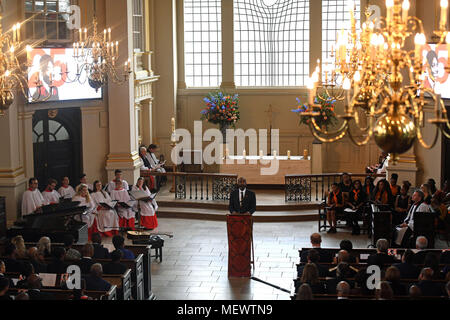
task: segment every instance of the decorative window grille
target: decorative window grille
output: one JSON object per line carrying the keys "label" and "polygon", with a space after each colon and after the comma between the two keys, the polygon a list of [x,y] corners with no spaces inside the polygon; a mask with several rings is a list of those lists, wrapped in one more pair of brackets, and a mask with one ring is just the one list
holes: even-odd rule
{"label": "decorative window grille", "polygon": [[221,0],[184,0],[184,38],[185,60],[185,79],[187,87],[218,87],[222,80],[222,56],[221,21]]}
{"label": "decorative window grille", "polygon": [[305,85],[309,72],[309,56],[310,46],[309,35],[310,31],[309,0],[280,0],[276,1],[260,0],[234,0],[234,46],[235,82],[237,86],[261,86],[265,87],[284,86],[301,86]]}

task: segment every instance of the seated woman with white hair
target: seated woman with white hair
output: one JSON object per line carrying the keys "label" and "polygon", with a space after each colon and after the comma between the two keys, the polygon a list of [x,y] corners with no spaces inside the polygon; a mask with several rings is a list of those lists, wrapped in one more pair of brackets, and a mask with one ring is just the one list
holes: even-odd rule
{"label": "seated woman with white hair", "polygon": [[[87,213],[82,215],[82,222],[86,223],[88,228],[88,236],[90,241],[92,233],[97,232],[96,228],[94,225],[95,215],[96,211],[96,207],[89,194],[88,186],[82,183],[78,188],[76,195],[72,199],[73,202],[80,201],[79,206],[87,206]],[[79,220],[78,215],[74,218]]]}

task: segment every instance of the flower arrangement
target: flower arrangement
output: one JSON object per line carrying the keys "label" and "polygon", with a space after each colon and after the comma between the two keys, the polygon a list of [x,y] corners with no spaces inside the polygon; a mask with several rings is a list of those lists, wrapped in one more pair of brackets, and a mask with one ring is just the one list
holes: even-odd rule
{"label": "flower arrangement", "polygon": [[[314,103],[316,105],[320,105],[320,107],[313,107],[312,111],[316,112],[320,112],[320,115],[314,117],[315,121],[319,127],[324,127],[328,131],[328,127],[336,124],[337,120],[335,112],[334,113],[336,100],[330,97],[325,94],[320,95],[322,96],[316,95]],[[308,110],[308,106],[306,104],[302,104],[299,98],[297,98],[297,109],[293,109],[292,112],[299,114],[300,118],[300,124],[304,124],[309,125],[310,121],[311,121],[310,117],[302,116],[302,113]]]}
{"label": "flower arrangement", "polygon": [[222,127],[231,125],[234,129],[236,123],[240,118],[240,114],[238,104],[239,100],[238,97],[238,93],[233,96],[219,91],[217,92],[211,92],[202,100],[206,103],[206,108],[201,111],[202,116],[201,117],[202,120],[206,120],[211,123],[218,124]]}

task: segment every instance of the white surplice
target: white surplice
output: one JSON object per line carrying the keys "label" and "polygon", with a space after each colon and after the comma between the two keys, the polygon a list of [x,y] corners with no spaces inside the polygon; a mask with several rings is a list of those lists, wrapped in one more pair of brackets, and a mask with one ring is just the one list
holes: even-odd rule
{"label": "white surplice", "polygon": [[33,214],[35,210],[47,204],[40,191],[37,189],[33,191],[29,189],[28,190],[24,192],[22,200],[22,216]]}
{"label": "white surplice", "polygon": [[[116,189],[116,184],[114,180],[109,182],[107,187],[106,190],[111,196],[112,191]],[[122,186],[125,191],[127,191],[129,190],[129,186],[126,180],[121,180],[122,182]]]}
{"label": "white surplice", "polygon": [[[86,206],[87,208],[87,213],[82,215],[82,222],[86,223],[89,229],[93,225],[95,218],[96,207],[94,203],[91,198],[90,202],[87,201],[85,197],[78,196],[74,196],[76,197],[73,197],[72,201],[78,201],[80,202],[79,206]],[[79,215],[75,215],[75,219],[79,221]]]}
{"label": "white surplice", "polygon": [[72,186],[69,185],[68,187],[61,186],[58,190],[59,194],[65,199],[72,199],[75,195],[76,194],[75,191]]}
{"label": "white surplice", "polygon": [[[123,189],[117,190],[115,190],[115,189],[111,191],[111,199],[129,204],[131,206],[133,206],[133,204],[127,190]],[[124,208],[120,206],[118,206],[117,212],[120,217],[128,220],[129,219],[135,218],[135,214],[132,208]]]}
{"label": "white surplice", "polygon": [[109,204],[112,200],[107,192],[98,191],[90,195],[97,208],[97,213],[96,217],[97,221],[97,227],[100,232],[106,232],[114,230],[119,230],[119,221],[118,216],[115,210],[108,209],[101,207],[100,203],[107,203]]}
{"label": "white surplice", "polygon": [[50,191],[44,190],[44,193],[43,191],[42,195],[47,204],[57,204],[61,201],[60,200],[61,195],[55,190]]}
{"label": "white surplice", "polygon": [[[155,199],[154,198],[151,202],[143,201],[138,201],[140,206],[141,212],[140,211],[141,216],[154,216],[156,211],[158,207]],[[152,198],[157,194],[151,194],[151,193],[148,187],[146,190],[141,189],[134,185],[132,188],[133,191],[141,191],[145,193],[148,197],[152,197]],[[136,201],[135,208],[137,211],[137,203]]]}

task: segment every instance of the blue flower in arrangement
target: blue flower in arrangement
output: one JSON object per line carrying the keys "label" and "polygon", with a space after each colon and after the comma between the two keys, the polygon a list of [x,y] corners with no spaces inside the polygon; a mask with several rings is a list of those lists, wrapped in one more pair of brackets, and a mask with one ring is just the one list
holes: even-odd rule
{"label": "blue flower in arrangement", "polygon": [[[325,94],[316,95],[314,102],[315,106],[311,109],[314,111],[319,113],[318,115],[313,117],[314,122],[315,124],[328,130],[328,127],[336,124],[337,122],[336,116],[334,112],[335,108],[336,99],[332,98]],[[305,104],[301,103],[300,99],[296,97],[297,105],[297,109],[291,110],[293,112],[298,114],[300,118],[300,124],[304,124],[308,125],[312,122],[311,116],[305,116],[301,114],[305,112],[310,108]]]}
{"label": "blue flower in arrangement", "polygon": [[208,110],[202,110],[201,113],[202,114],[204,115],[208,113]]}
{"label": "blue flower in arrangement", "polygon": [[201,112],[201,119],[215,124],[219,124],[221,127],[230,125],[235,127],[236,122],[240,119],[240,115],[238,103],[239,103],[239,98],[238,94],[231,95],[220,91],[215,92],[210,92],[203,100],[205,104],[205,108]]}

